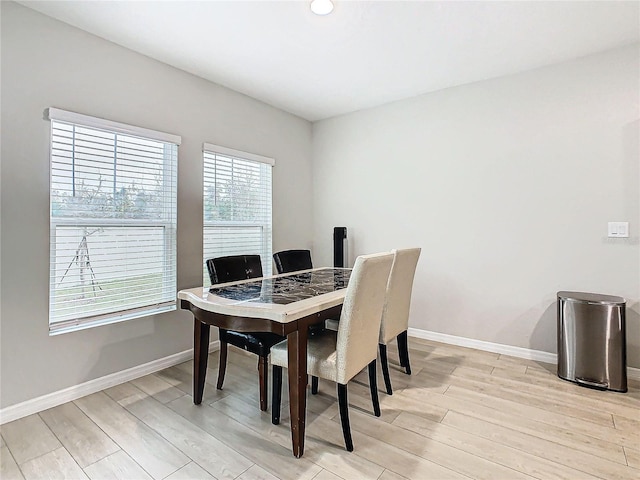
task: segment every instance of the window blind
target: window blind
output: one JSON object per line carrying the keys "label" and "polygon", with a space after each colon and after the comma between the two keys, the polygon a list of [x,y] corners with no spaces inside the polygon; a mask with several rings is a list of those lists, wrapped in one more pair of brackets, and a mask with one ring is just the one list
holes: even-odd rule
{"label": "window blind", "polygon": [[272,270],[272,167],[275,163],[273,159],[209,144],[205,144],[203,149],[204,163],[204,187],[203,278],[204,285],[211,285],[205,263],[210,258],[231,255],[257,254],[261,256],[264,275],[270,275]]}
{"label": "window blind", "polygon": [[177,150],[180,137],[55,109],[49,109],[51,124],[50,239],[50,333],[56,333],[168,311],[176,308],[176,230]]}

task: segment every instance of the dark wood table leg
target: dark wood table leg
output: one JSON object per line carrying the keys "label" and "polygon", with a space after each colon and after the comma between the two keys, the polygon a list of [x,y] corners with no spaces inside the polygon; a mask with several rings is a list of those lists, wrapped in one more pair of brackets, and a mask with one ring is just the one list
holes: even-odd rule
{"label": "dark wood table leg", "polygon": [[306,327],[288,334],[287,338],[288,354],[288,370],[290,413],[293,453],[296,458],[302,457],[304,450],[306,411],[307,364],[307,329]]}
{"label": "dark wood table leg", "polygon": [[204,390],[207,367],[210,331],[210,325],[203,323],[194,317],[194,356],[193,379],[193,398],[194,404],[201,404]]}

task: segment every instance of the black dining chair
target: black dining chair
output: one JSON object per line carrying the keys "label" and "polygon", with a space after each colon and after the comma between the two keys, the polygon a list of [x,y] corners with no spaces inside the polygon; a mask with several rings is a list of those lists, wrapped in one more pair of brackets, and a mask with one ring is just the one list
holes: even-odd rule
{"label": "black dining chair", "polygon": [[[227,354],[227,345],[229,344],[258,355],[259,382],[260,388],[260,410],[267,411],[268,358],[271,347],[284,339],[281,335],[267,332],[241,332],[219,328],[220,349],[219,366],[217,385],[217,389],[222,389],[226,370]],[[263,275],[261,260],[259,255],[235,255],[208,259],[206,263],[212,285],[259,277]]]}
{"label": "black dining chair", "polygon": [[276,266],[276,269],[279,274],[292,272],[301,270],[312,269],[313,267],[311,258],[311,254],[309,250],[285,250],[273,254],[273,258]]}
{"label": "black dining chair", "polygon": [[[276,268],[278,274],[287,273],[303,270],[312,269],[313,267],[310,250],[298,249],[286,250],[274,253],[273,256]],[[309,328],[309,335],[316,335],[324,330],[324,324],[319,325],[311,325]],[[312,376],[312,386],[311,390],[312,394],[318,394],[318,376]]]}

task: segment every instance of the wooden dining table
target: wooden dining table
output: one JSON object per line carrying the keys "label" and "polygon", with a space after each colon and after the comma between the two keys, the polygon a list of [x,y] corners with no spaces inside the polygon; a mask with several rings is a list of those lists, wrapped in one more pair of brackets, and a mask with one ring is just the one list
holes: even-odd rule
{"label": "wooden dining table", "polygon": [[293,455],[299,458],[304,452],[307,376],[307,343],[309,326],[322,322],[329,318],[339,318],[351,270],[346,268],[326,267],[253,279],[178,291],[182,309],[190,310],[194,317],[194,347],[193,398],[195,405],[202,402],[206,375],[210,330],[211,326],[243,332],[272,332],[286,337],[288,350],[288,376],[292,445]]}

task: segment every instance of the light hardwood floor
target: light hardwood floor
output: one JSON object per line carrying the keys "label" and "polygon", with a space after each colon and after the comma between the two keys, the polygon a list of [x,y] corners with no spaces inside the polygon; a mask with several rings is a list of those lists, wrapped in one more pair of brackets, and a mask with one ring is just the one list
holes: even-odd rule
{"label": "light hardwood floor", "polygon": [[204,400],[201,406],[192,405],[191,361],[1,426],[1,479],[41,478],[200,479],[308,479],[323,480],[378,479],[382,480],[413,479],[640,479],[640,383],[631,380],[628,394],[590,390],[558,379],[553,365],[411,338],[409,342],[413,376],[403,374],[397,363],[397,349],[389,348],[394,395],[388,396],[380,390],[382,417],[372,416],[366,371],[349,384],[350,415],[355,451],[350,454],[344,450],[334,384],[321,381],[318,396],[308,395],[307,432],[304,458],[296,459],[291,455],[288,410],[284,394],[281,425],[272,426],[269,413],[259,411],[256,357],[230,347],[224,390],[216,391],[217,351],[210,356]]}

